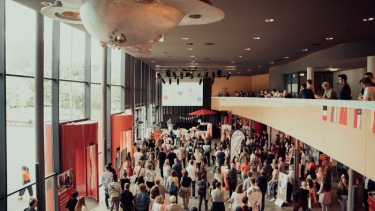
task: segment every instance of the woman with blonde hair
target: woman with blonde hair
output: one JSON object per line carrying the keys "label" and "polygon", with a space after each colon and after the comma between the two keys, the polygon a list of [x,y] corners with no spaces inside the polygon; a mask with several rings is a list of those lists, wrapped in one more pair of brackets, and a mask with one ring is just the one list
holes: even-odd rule
{"label": "woman with blonde hair", "polygon": [[88,211],[88,209],[85,204],[85,197],[83,196],[79,197],[78,196],[78,200],[75,208],[74,211]]}
{"label": "woman with blonde hair", "polygon": [[163,208],[164,198],[160,195],[156,197],[154,203],[153,203],[151,211],[163,211]]}
{"label": "woman with blonde hair", "polygon": [[242,199],[245,195],[245,192],[243,192],[243,186],[244,185],[240,184],[236,186],[235,192],[232,193],[231,197],[228,201],[228,203],[231,203],[231,211],[235,211],[237,207],[241,205],[242,203]]}

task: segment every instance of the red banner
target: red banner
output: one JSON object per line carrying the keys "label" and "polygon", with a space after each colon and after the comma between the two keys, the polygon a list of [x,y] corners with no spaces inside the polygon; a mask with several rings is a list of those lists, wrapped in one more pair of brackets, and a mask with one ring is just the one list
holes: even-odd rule
{"label": "red banner", "polygon": [[65,208],[68,201],[71,197],[71,195],[73,191],[73,168],[62,173],[58,176],[58,197],[59,211],[64,211],[67,209]]}

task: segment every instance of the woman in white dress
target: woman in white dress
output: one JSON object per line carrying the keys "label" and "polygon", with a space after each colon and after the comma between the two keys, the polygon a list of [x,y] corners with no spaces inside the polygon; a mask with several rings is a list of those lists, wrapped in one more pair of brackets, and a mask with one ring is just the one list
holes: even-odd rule
{"label": "woman in white dress", "polygon": [[171,168],[169,159],[166,159],[163,166],[163,174],[164,186],[167,187],[167,179],[170,175],[171,171]]}
{"label": "woman in white dress", "polygon": [[243,197],[245,196],[245,192],[243,192],[243,186],[244,185],[240,184],[236,186],[235,192],[232,193],[231,197],[228,201],[228,203],[231,203],[231,211],[235,211],[237,207],[237,206],[241,206],[243,204],[242,201]]}
{"label": "woman in white dress", "polygon": [[221,168],[218,168],[216,171],[215,175],[214,173],[214,179],[215,179],[222,184],[225,184],[223,183],[224,181],[224,176],[221,172]]}

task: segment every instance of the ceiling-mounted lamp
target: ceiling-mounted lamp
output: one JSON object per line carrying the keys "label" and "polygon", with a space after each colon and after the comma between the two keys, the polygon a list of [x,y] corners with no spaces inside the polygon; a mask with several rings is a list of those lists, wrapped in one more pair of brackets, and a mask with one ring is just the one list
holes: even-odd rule
{"label": "ceiling-mounted lamp", "polygon": [[166,75],[167,77],[171,77],[171,71],[170,70],[166,70]]}
{"label": "ceiling-mounted lamp", "polygon": [[161,80],[164,85],[165,83],[165,81],[162,77]]}
{"label": "ceiling-mounted lamp", "polygon": [[169,84],[171,84],[172,79],[170,77],[169,80]]}
{"label": "ceiling-mounted lamp", "polygon": [[231,75],[231,72],[228,72],[227,76],[226,77],[227,81],[230,77]]}
{"label": "ceiling-mounted lamp", "polygon": [[200,78],[199,83],[200,86],[201,84],[203,80],[204,79]]}

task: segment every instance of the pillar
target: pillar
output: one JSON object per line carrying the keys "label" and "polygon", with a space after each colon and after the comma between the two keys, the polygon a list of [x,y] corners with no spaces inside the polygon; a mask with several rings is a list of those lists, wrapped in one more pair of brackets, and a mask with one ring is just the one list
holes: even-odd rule
{"label": "pillar", "polygon": [[375,77],[375,56],[368,56],[367,59],[367,72],[372,72]]}
{"label": "pillar", "polygon": [[348,196],[347,207],[347,211],[352,211],[353,209],[354,200],[355,200],[354,196],[355,196],[354,192],[354,188],[353,184],[354,176],[353,170],[351,168],[349,169],[348,170],[348,174],[349,178],[348,185]]}
{"label": "pillar", "polygon": [[297,191],[299,188],[299,174],[300,170],[299,165],[300,161],[299,150],[299,141],[297,138],[295,142],[294,160],[294,177],[293,192]]}
{"label": "pillar", "polygon": [[36,56],[35,79],[35,122],[36,154],[36,196],[38,199],[38,211],[46,211],[45,188],[45,169],[44,136],[44,18],[42,14],[38,13],[36,15],[36,22],[37,26],[36,35]]}
{"label": "pillar", "polygon": [[307,67],[307,79],[311,79],[314,83],[314,68],[312,67]]}
{"label": "pillar", "polygon": [[107,68],[107,58],[108,54],[107,47],[103,45],[103,53],[102,60],[103,58],[102,69],[102,81],[101,85],[102,91],[102,128],[103,146],[102,150],[103,156],[103,163],[105,166],[108,162],[107,157],[108,152],[107,151],[107,117]]}

